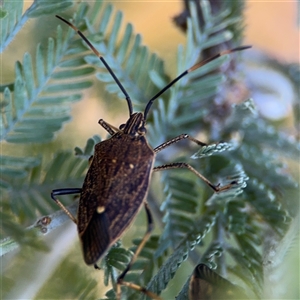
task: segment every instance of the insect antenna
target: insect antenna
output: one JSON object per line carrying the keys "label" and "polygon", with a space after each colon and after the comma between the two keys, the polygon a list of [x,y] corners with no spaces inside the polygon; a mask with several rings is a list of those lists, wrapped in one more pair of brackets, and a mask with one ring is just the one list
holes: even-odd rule
{"label": "insect antenna", "polygon": [[146,120],[149,111],[154,101],[162,94],[183,77],[189,73],[199,68],[212,61],[221,56],[232,53],[232,52],[244,50],[252,47],[250,46],[241,46],[236,48],[223,51],[215,55],[197,63],[193,66],[185,71],[173,80],[167,85],[159,92],[153,97],[148,102],[144,111],[144,119]]}
{"label": "insect antenna", "polygon": [[101,55],[91,43],[79,29],[71,23],[63,18],[57,15],[56,16],[56,17],[64,22],[68,25],[75,31],[79,34],[79,35],[86,43],[89,47],[98,57],[104,65],[115,81],[121,90],[125,97],[128,105],[129,112],[129,116],[131,116],[133,112],[133,108],[131,99],[130,97],[121,83],[105,60]]}

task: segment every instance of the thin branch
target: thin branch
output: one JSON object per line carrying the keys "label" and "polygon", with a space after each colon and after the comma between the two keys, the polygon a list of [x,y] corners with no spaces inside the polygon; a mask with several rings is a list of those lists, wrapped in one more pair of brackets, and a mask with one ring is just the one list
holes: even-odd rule
{"label": "thin branch", "polygon": [[[62,211],[58,211],[48,216],[44,216],[39,219],[32,225],[26,228],[26,231],[31,231],[37,234],[37,236],[44,236],[48,234],[58,227],[62,226],[65,223],[71,219]],[[20,244],[16,242],[13,238],[9,237],[1,240],[0,243],[0,257],[1,257],[10,252],[19,248]],[[78,204],[78,200],[77,200],[69,206],[68,205],[68,210],[74,215],[76,215]]]}

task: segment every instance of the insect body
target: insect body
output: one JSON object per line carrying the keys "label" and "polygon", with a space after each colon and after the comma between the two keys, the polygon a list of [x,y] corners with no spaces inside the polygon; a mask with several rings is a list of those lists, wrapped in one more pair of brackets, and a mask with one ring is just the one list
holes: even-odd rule
{"label": "insect body", "polygon": [[134,113],[127,122],[123,130],[117,132],[109,139],[100,143],[95,146],[95,153],[84,183],[82,189],[79,205],[77,223],[78,221],[78,231],[82,241],[84,257],[87,264],[94,264],[105,251],[119,238],[121,233],[127,228],[141,207],[149,186],[150,175],[152,171],[155,153],[146,140],[142,113]]}
{"label": "insect body", "polygon": [[[75,30],[84,40],[103,63],[124,94],[128,105],[129,113],[129,121],[117,128],[100,119],[99,124],[113,137],[97,144],[94,153],[89,169],[81,189],[72,188],[53,190],[51,196],[77,225],[85,262],[89,265],[95,264],[116,241],[130,225],[144,203],[148,221],[148,227],[146,233],[127,267],[118,278],[117,291],[117,298],[120,299],[121,293],[120,285],[125,285],[139,291],[155,299],[161,298],[146,289],[129,282],[124,281],[124,277],[136,259],[150,235],[153,228],[153,222],[150,210],[145,199],[147,195],[150,179],[152,172],[177,168],[188,168],[212,188],[216,192],[227,190],[231,185],[221,187],[214,185],[187,163],[172,163],[152,168],[156,153],[182,140],[187,139],[201,146],[206,144],[186,134],[182,134],[168,141],[153,149],[147,142],[145,123],[152,104],[159,96],[182,77],[219,56],[248,48],[247,46],[225,51],[215,56],[197,64],[180,75],[171,82],[148,102],[144,112],[133,113],[131,99],[104,59],[82,33],[73,25],[61,17],[56,16]],[[55,196],[59,195],[80,193],[79,206],[76,219]]]}

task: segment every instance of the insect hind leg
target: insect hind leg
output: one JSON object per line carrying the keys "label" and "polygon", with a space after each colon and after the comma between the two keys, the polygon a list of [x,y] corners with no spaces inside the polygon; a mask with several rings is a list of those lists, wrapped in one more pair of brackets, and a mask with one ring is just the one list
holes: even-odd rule
{"label": "insect hind leg", "polygon": [[[226,191],[232,187],[232,185],[236,184],[236,182],[234,181],[224,186],[220,187],[220,184],[216,185],[213,184],[206,178],[196,170],[190,165],[186,163],[182,162],[176,162],[178,163],[173,163],[167,164],[153,168],[153,172],[165,170],[172,169],[186,168],[193,172],[194,174],[202,180],[211,188],[216,192]],[[182,134],[154,148],[154,152],[157,153],[174,144],[182,140],[183,140],[187,139],[196,144],[200,146],[204,146],[208,144],[199,141],[199,140],[192,137],[187,134]]]}
{"label": "insect hind leg", "polygon": [[77,220],[76,219],[71,213],[56,197],[56,196],[60,195],[64,195],[77,194],[81,193],[82,189],[80,188],[65,188],[61,189],[56,189],[52,190],[51,195],[51,197],[56,203],[69,217],[75,224],[77,224]]}
{"label": "insect hind leg", "polygon": [[142,240],[136,250],[130,262],[127,266],[125,270],[120,274],[117,280],[117,299],[120,300],[121,298],[121,285],[123,285],[135,290],[143,293],[149,297],[153,299],[162,300],[159,296],[150,291],[149,292],[146,288],[133,283],[129,282],[123,280],[127,273],[130,269],[136,260],[138,256],[148,240],[149,239],[154,227],[154,224],[151,212],[147,202],[144,203],[147,215],[147,219],[148,223],[147,230]]}

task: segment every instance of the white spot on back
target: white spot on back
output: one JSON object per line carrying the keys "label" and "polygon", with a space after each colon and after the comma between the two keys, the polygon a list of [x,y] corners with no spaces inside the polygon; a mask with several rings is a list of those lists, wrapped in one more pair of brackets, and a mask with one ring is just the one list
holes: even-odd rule
{"label": "white spot on back", "polygon": [[102,214],[105,210],[105,207],[103,206],[98,206],[97,208],[97,212],[98,214]]}

